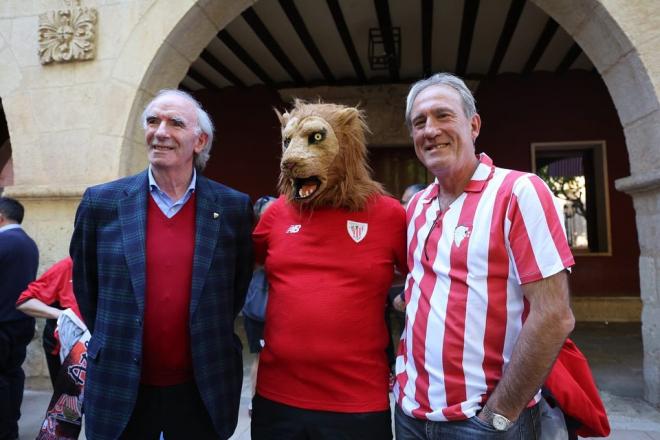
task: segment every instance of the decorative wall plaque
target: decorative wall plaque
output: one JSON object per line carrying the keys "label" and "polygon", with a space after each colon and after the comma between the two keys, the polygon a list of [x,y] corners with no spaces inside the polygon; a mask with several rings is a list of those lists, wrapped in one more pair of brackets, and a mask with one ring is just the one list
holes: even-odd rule
{"label": "decorative wall plaque", "polygon": [[97,9],[88,7],[71,7],[67,9],[49,11],[39,16],[39,55],[41,64],[48,64],[54,62],[66,62],[78,60],[92,60],[95,56],[95,39],[97,16]]}

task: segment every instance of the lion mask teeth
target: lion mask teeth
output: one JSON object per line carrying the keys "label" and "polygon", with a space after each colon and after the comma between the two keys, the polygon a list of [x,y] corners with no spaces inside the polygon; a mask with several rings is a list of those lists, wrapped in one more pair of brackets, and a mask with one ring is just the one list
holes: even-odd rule
{"label": "lion mask teeth", "polygon": [[294,191],[294,198],[299,200],[302,199],[306,199],[310,197],[315,193],[316,193],[320,186],[320,180],[316,177],[311,177],[307,178],[300,178],[294,179],[294,183],[293,187]]}

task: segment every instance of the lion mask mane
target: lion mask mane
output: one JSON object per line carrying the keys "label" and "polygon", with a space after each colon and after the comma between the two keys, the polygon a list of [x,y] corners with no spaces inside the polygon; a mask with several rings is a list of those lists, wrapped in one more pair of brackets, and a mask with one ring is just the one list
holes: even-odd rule
{"label": "lion mask mane", "polygon": [[363,210],[370,195],[385,193],[382,186],[371,178],[371,170],[367,163],[367,151],[365,143],[365,134],[368,130],[363,112],[354,107],[325,103],[309,103],[296,99],[293,109],[282,114],[276,111],[282,127],[282,155],[280,166],[279,191],[292,202],[309,209],[320,207],[344,208],[353,211]]}

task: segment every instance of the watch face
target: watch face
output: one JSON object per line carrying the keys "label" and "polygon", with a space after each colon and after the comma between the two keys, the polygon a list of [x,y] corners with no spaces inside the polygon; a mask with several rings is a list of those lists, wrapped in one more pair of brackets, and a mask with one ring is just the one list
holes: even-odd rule
{"label": "watch face", "polygon": [[504,417],[500,415],[496,414],[495,414],[493,418],[492,423],[493,427],[497,430],[502,431],[506,430],[508,427],[508,420]]}

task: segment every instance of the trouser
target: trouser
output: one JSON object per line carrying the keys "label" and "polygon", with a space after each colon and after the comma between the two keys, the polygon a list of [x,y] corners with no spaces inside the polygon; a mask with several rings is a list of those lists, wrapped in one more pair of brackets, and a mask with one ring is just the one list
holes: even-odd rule
{"label": "trouser", "polygon": [[54,331],[56,327],[56,320],[52,319],[47,319],[43,332],[43,347],[52,387],[55,388],[55,383],[61,366],[61,362],[59,358],[59,354],[53,354],[58,346],[58,342],[54,335]]}
{"label": "trouser", "polygon": [[194,382],[163,387],[140,385],[136,404],[128,424],[120,438],[124,440],[158,440],[162,431],[166,440],[214,440],[219,438],[197,388]]}
{"label": "trouser", "polygon": [[301,409],[278,403],[255,394],[253,401],[253,408],[251,426],[251,432],[252,440],[392,440],[390,410],[374,412],[358,413],[344,413]]}
{"label": "trouser", "polygon": [[466,420],[450,422],[436,422],[417,419],[407,416],[396,404],[395,411],[395,431],[397,440],[439,440],[443,439],[460,440],[485,439],[500,440],[537,440],[541,438],[541,426],[538,405],[523,411],[512,427],[505,431],[498,431],[488,424],[475,416]]}
{"label": "trouser", "polygon": [[14,439],[18,438],[18,421],[21,415],[20,411],[23,395],[25,376],[21,367],[26,355],[26,348],[34,335],[35,324],[34,319],[25,319],[0,323],[0,440]]}

